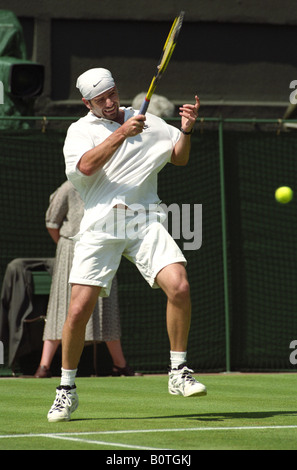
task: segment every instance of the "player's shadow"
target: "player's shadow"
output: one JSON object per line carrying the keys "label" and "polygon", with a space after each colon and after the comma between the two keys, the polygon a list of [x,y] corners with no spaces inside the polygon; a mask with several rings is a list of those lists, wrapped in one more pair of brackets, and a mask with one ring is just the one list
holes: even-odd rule
{"label": "player's shadow", "polygon": [[[204,422],[224,422],[225,420],[248,419],[257,420],[271,418],[278,416],[297,416],[297,410],[292,411],[274,411],[252,412],[234,412],[212,413],[190,414],[184,414],[165,416],[138,416],[121,418],[124,420],[138,420],[157,419],[155,420],[164,419],[187,419],[195,421]],[[75,418],[70,421],[74,421],[103,420],[118,420],[118,417],[112,417],[106,418],[94,417],[92,418]]]}
{"label": "player's shadow", "polygon": [[265,419],[283,415],[288,416],[297,416],[297,410],[292,411],[271,411],[249,412],[234,412],[212,413],[207,413],[184,415],[176,415],[171,417],[175,419],[182,418],[186,418],[191,420],[202,421],[218,422],[228,420],[241,419],[239,420],[246,419]]}

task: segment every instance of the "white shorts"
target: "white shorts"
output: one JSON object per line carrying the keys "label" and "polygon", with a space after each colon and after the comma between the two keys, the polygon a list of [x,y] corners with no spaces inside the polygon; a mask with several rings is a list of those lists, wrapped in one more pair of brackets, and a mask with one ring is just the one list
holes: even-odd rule
{"label": "white shorts", "polygon": [[98,222],[80,235],[75,245],[73,264],[69,280],[71,284],[102,286],[100,296],[105,297],[109,296],[112,280],[118,269],[122,255],[134,263],[144,278],[152,288],[158,288],[155,279],[159,271],[167,265],[180,262],[186,265],[186,259],[177,244],[164,227],[158,220],[158,214],[144,212],[135,217],[134,211],[122,209],[113,209],[103,220]]}

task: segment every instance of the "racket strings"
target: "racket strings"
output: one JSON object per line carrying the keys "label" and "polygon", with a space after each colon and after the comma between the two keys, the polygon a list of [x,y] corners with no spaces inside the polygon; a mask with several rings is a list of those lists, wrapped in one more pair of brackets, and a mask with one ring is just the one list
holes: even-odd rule
{"label": "racket strings", "polygon": [[175,19],[173,23],[164,45],[162,53],[154,76],[147,92],[146,96],[140,109],[140,114],[145,114],[148,107],[148,104],[156,88],[158,83],[167,67],[172,55],[176,45],[177,39],[183,23],[184,15],[183,10]]}
{"label": "racket strings", "polygon": [[159,72],[165,70],[167,66],[175,48],[177,39],[182,25],[184,16],[184,12],[181,12],[179,16],[175,18],[175,19],[172,26],[164,46],[162,57],[159,64],[158,69]]}

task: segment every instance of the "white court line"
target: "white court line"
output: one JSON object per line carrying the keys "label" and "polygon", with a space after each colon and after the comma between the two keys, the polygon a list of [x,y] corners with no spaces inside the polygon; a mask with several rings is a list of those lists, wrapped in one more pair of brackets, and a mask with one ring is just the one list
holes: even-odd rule
{"label": "white court line", "polygon": [[210,431],[233,431],[256,430],[265,430],[288,429],[297,429],[297,425],[270,425],[266,426],[248,426],[214,427],[175,428],[151,429],[129,430],[105,431],[57,433],[42,433],[36,434],[32,433],[26,434],[22,434],[0,435],[0,439],[28,438],[36,438],[40,437],[64,440],[94,445],[111,446],[109,447],[143,450],[170,450],[170,449],[147,447],[137,445],[127,444],[116,442],[109,442],[98,440],[86,439],[79,437],[72,437],[75,436],[108,435],[127,434],[153,433],[168,432]]}
{"label": "white court line", "polygon": [[[228,430],[247,430],[270,429],[297,429],[297,425],[270,425],[266,426],[257,426],[225,427],[205,427],[183,428],[168,428],[154,429],[132,430],[123,430],[111,431],[87,432],[69,433],[69,434],[74,435],[95,435],[100,434],[104,435],[113,434],[149,433],[168,432],[177,432],[200,431],[223,431]],[[60,435],[64,435],[68,433],[59,433]]]}
{"label": "white court line", "polygon": [[64,435],[60,435],[50,434],[52,435],[48,435],[45,437],[63,440],[74,441],[81,443],[84,443],[96,445],[101,445],[114,447],[118,448],[119,447],[134,449],[141,450],[167,450],[169,449],[160,448],[148,447],[136,445],[126,444],[115,442],[97,441],[99,440],[84,439],[72,437],[69,437]]}
{"label": "white court line", "polygon": [[171,428],[149,429],[123,430],[104,431],[76,432],[54,433],[37,433],[0,435],[0,439],[15,438],[38,437],[46,437],[53,438],[75,436],[107,435],[128,434],[172,432],[206,431],[222,431],[245,430],[265,430],[288,429],[297,429],[297,425],[268,425],[266,426],[238,426],[216,427],[204,427],[182,428]]}
{"label": "white court line", "polygon": [[[75,435],[87,435],[114,434],[119,432],[117,431],[110,431],[108,432],[88,432],[64,433],[49,433],[33,434],[35,433],[23,434],[0,435],[0,439],[23,438],[35,438],[42,437],[47,438],[64,440],[90,444],[97,445],[101,445],[115,447],[117,448],[120,447],[139,450],[169,450],[169,449],[144,446],[134,445],[115,442],[97,441],[99,440],[84,439],[76,437],[69,437]],[[125,433],[124,431],[120,431],[120,433]]]}

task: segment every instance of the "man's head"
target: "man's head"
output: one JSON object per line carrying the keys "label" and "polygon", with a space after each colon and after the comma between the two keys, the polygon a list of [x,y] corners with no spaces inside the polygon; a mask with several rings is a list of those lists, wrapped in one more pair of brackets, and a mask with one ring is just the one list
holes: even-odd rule
{"label": "man's head", "polygon": [[118,121],[120,101],[113,77],[108,69],[96,68],[87,71],[78,77],[76,86],[80,90],[84,104],[98,117],[103,117],[110,120]]}
{"label": "man's head", "polygon": [[101,68],[94,68],[85,72],[78,77],[77,81],[76,86],[81,93],[83,98],[87,100],[91,100],[97,96],[116,86],[113,78],[111,74],[107,69]]}

